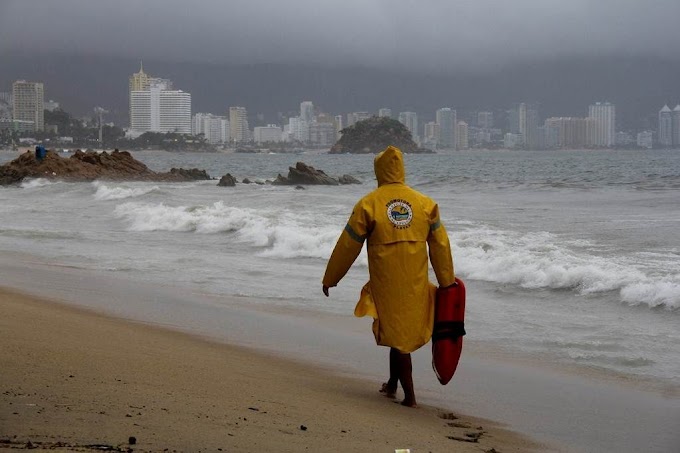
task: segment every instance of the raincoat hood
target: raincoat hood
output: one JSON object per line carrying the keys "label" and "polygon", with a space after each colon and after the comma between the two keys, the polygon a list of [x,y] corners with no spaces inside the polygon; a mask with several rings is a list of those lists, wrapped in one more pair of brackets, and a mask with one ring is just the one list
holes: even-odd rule
{"label": "raincoat hood", "polygon": [[378,182],[378,186],[395,183],[405,183],[405,171],[402,152],[397,148],[389,145],[387,148],[376,156],[374,160],[374,170]]}

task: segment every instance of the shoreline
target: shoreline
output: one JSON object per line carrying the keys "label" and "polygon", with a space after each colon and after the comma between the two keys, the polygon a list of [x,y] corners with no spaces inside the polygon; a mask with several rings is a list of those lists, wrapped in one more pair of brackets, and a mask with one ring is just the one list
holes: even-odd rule
{"label": "shoreline", "polygon": [[[318,367],[237,346],[224,344],[145,323],[125,320],[1,287],[0,298],[2,343],[0,362],[9,366],[3,372],[0,417],[0,444],[25,449],[29,443],[45,450],[65,445],[67,451],[85,450],[97,444],[140,451],[176,450],[181,451],[299,451],[308,447],[312,451],[327,451],[330,444],[345,451],[410,448],[414,451],[543,451],[545,446],[501,427],[498,423],[424,405],[414,410],[393,403],[376,392],[380,383],[340,376]],[[129,446],[130,437],[135,437],[135,446]]]}
{"label": "shoreline", "polygon": [[[374,383],[361,390],[373,397],[387,370],[386,349],[375,347],[369,320],[330,314],[306,314],[295,309],[261,306],[256,300],[191,292],[182,287],[160,286],[106,273],[47,264],[40,258],[13,252],[0,260],[0,287],[11,288],[10,292],[29,293],[36,298],[56,301],[71,308],[118,319],[148,327],[166,329],[213,343],[231,345],[271,357],[275,355],[287,361],[316,369],[336,377]],[[425,347],[413,354],[414,379],[419,403],[492,421],[543,445],[541,450],[576,451],[666,452],[680,445],[680,436],[674,428],[680,416],[680,401],[676,392],[663,394],[635,383],[626,383],[572,371],[567,373],[558,363],[537,363],[536,357],[507,356],[501,351],[468,341],[458,371],[451,384],[445,387],[440,386],[431,370],[429,348]]]}

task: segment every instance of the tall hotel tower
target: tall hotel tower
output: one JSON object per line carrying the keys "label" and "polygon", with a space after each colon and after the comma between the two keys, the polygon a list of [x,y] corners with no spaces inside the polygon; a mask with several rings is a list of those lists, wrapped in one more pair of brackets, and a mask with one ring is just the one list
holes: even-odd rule
{"label": "tall hotel tower", "polygon": [[230,138],[233,142],[245,142],[249,140],[249,126],[247,116],[247,111],[245,107],[234,106],[229,108]]}
{"label": "tall hotel tower", "polygon": [[173,132],[185,134],[191,134],[192,130],[191,115],[191,94],[178,90],[172,90],[172,82],[166,79],[154,78],[147,75],[140,65],[140,71],[129,77],[130,129],[136,134],[141,134],[145,132],[159,132],[164,133]]}
{"label": "tall hotel tower", "polygon": [[589,106],[589,118],[594,118],[597,122],[595,129],[595,134],[593,142],[593,145],[604,147],[611,147],[615,145],[615,132],[616,112],[615,105],[607,102],[603,103],[598,102],[598,103]]}
{"label": "tall hotel tower", "polygon": [[658,119],[659,117],[658,140],[659,144],[664,147],[671,147],[673,144],[673,121],[672,112],[668,105],[664,105],[664,106],[659,112]]}
{"label": "tall hotel tower", "polygon": [[24,80],[19,80],[13,83],[12,97],[13,103],[13,121],[21,121],[32,122],[35,131],[44,131],[44,88],[43,83],[33,82],[28,82]]}
{"label": "tall hotel tower", "polygon": [[438,145],[442,148],[455,148],[455,128],[457,124],[457,112],[449,108],[442,108],[436,111],[436,123],[439,127],[439,136]]}

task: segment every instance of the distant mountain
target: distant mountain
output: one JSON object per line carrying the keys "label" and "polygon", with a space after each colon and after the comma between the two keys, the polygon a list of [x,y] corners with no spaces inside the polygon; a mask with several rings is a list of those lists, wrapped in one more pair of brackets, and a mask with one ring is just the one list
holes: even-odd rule
{"label": "distant mountain", "polygon": [[[144,60],[144,70],[150,75],[172,79],[176,88],[192,93],[194,112],[226,113],[229,106],[246,106],[251,118],[251,125],[280,121],[280,115],[295,114],[301,101],[310,100],[323,111],[335,114],[357,111],[376,111],[381,107],[390,107],[395,115],[400,111],[419,112],[421,122],[433,120],[435,109],[447,106],[463,111],[509,108],[515,102],[540,102],[540,116],[584,116],[590,103],[601,100],[616,103],[620,126],[625,127],[644,127],[645,122],[653,124],[658,109],[666,103],[673,104],[680,102],[680,62],[652,58],[602,57],[598,58],[579,58],[518,63],[493,73],[450,75],[419,74],[416,68],[406,67],[403,73],[362,67],[333,67],[284,65],[280,64],[228,65],[185,63]],[[122,124],[127,122],[127,102],[128,76],[139,69],[139,61],[129,59],[60,55],[38,56],[0,55],[0,91],[10,91],[12,81],[20,78],[45,81],[46,98],[59,101],[64,109],[78,115],[91,113],[94,106],[100,105],[111,112],[109,117]]]}

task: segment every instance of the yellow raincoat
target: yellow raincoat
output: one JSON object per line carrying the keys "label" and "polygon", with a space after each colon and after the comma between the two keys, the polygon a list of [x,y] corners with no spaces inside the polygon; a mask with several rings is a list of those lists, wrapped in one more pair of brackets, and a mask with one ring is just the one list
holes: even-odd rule
{"label": "yellow raincoat", "polygon": [[440,286],[449,286],[455,282],[453,263],[448,236],[440,220],[438,206],[433,200],[405,185],[405,174],[402,152],[391,146],[375,157],[374,165],[378,188],[364,197],[356,204],[347,224],[338,241],[329,260],[323,281],[324,286],[335,287],[349,269],[359,254],[365,239],[367,243],[370,281],[362,288],[360,299],[354,311],[356,317],[369,316],[374,317],[373,330],[377,344],[395,348],[404,353],[415,351],[430,340],[433,328],[435,288],[428,280],[428,254]]}

